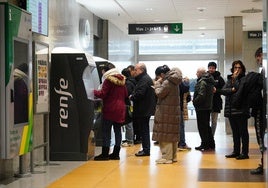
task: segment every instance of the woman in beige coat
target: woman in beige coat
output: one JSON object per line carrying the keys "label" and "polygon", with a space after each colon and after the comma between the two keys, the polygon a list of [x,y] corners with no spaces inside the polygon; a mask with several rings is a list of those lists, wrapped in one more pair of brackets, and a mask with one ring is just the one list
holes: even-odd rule
{"label": "woman in beige coat", "polygon": [[177,147],[179,139],[178,137],[179,133],[179,129],[180,115],[181,112],[180,107],[180,99],[178,86],[182,80],[182,73],[178,68],[174,68],[170,70],[165,64],[162,68],[161,76],[155,83],[155,92],[158,98],[156,108],[154,120],[153,134],[152,139],[159,142],[160,149],[163,157],[155,161],[158,164],[170,164],[177,161]]}

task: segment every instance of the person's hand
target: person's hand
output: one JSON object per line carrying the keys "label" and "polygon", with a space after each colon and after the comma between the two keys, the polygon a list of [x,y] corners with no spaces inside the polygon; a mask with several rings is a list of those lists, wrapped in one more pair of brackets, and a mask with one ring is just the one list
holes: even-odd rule
{"label": "person's hand", "polygon": [[213,87],[213,93],[216,93],[217,90],[216,87]]}

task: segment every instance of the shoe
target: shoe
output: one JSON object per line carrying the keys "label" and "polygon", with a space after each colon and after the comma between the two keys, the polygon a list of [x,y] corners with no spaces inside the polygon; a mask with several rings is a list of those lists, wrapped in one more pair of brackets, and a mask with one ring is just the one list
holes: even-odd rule
{"label": "shoe", "polygon": [[205,148],[201,145],[197,147],[195,147],[195,150],[203,150]]}
{"label": "shoe", "polygon": [[112,160],[120,160],[120,157],[118,155],[114,155],[113,153],[109,155],[109,159]]}
{"label": "shoe", "polygon": [[235,158],[238,160],[250,159],[249,158],[249,156],[244,154],[241,154]]}
{"label": "shoe", "polygon": [[233,153],[229,154],[224,156],[227,158],[235,158],[239,156],[239,154]]}
{"label": "shoe", "polygon": [[259,164],[259,168],[258,166],[257,168],[250,171],[250,174],[255,175],[262,175],[264,170],[263,171],[263,166]]}
{"label": "shoe", "polygon": [[150,153],[145,152],[143,151],[140,151],[134,155],[138,157],[146,156],[150,156]]}
{"label": "shoe", "polygon": [[159,143],[160,142],[156,141],[155,140],[154,145],[159,145]]}
{"label": "shoe", "polygon": [[106,161],[110,159],[109,156],[108,156],[101,154],[95,157],[94,158],[95,161]]}
{"label": "shoe", "polygon": [[123,147],[129,147],[133,146],[133,143],[129,142],[125,142],[120,145]]}
{"label": "shoe", "polygon": [[156,159],[156,164],[172,164],[172,160],[169,160],[161,158],[157,160]]}
{"label": "shoe", "polygon": [[177,159],[172,159],[172,162],[177,162]]}
{"label": "shoe", "polygon": [[186,145],[182,146],[179,146],[178,149],[180,151],[187,151],[191,150],[191,147],[190,147]]}
{"label": "shoe", "polygon": [[134,144],[136,145],[137,144],[141,144],[143,142],[140,140],[134,140]]}

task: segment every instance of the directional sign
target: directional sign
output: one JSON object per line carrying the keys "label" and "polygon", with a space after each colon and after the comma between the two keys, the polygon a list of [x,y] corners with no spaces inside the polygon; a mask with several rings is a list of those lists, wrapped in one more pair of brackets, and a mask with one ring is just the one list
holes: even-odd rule
{"label": "directional sign", "polygon": [[128,27],[129,34],[182,34],[183,30],[183,24],[181,23],[161,23],[157,24],[129,24]]}

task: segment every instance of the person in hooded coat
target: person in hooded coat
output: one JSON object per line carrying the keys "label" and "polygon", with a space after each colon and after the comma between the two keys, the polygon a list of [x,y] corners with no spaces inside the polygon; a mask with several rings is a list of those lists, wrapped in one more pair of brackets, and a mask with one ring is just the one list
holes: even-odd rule
{"label": "person in hooded coat", "polygon": [[156,164],[170,164],[177,161],[177,148],[179,139],[178,134],[179,136],[179,128],[178,124],[180,123],[181,112],[180,107],[180,93],[178,87],[182,80],[182,75],[181,71],[177,68],[169,69],[165,64],[162,69],[160,78],[156,81],[154,86],[155,88],[155,92],[157,97],[157,101],[154,122],[152,139],[159,142],[159,145],[162,156],[160,159],[156,160]]}
{"label": "person in hooded coat", "polygon": [[[126,111],[125,106],[125,100],[128,96],[126,85],[125,86],[126,78],[115,68],[108,69],[103,75],[104,81],[102,85],[101,89],[93,91],[95,97],[101,98],[103,101],[103,106],[102,111],[103,115],[102,136],[103,142],[102,149],[102,153],[93,159],[97,161],[110,160],[108,159],[116,160],[120,159],[119,155],[122,138],[121,130],[121,126],[125,119],[125,115]],[[113,153],[109,155],[109,151],[111,142],[111,130],[112,126],[115,134],[115,145],[113,151]]]}

